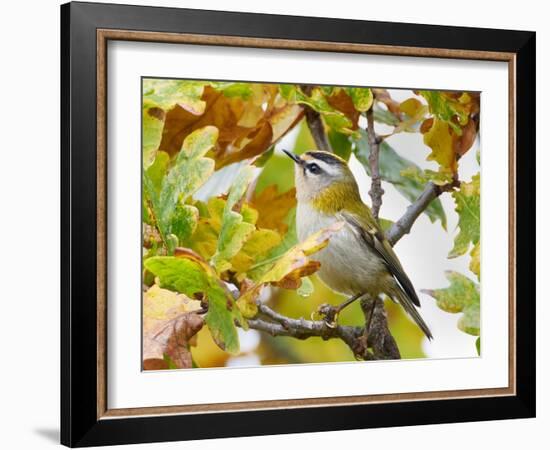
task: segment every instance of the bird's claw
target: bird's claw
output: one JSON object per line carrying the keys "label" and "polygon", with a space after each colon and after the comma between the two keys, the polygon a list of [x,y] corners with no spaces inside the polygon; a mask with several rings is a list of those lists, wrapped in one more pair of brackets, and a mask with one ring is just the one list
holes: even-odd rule
{"label": "bird's claw", "polygon": [[317,316],[324,321],[328,328],[334,329],[338,326],[337,321],[338,317],[338,313],[337,309],[333,306],[329,304],[323,304],[318,307],[316,311],[313,312],[311,316],[312,320],[315,320],[314,316]]}
{"label": "bird's claw", "polygon": [[324,318],[324,321],[327,327],[333,329],[337,328],[338,325],[337,320],[337,313],[332,320],[328,320],[328,318]]}

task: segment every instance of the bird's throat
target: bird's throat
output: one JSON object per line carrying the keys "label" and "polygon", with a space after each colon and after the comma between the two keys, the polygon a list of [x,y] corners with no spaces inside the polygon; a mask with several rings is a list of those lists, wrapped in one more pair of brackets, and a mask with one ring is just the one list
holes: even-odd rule
{"label": "bird's throat", "polygon": [[326,188],[311,200],[312,205],[315,210],[327,214],[334,214],[343,209],[347,210],[352,209],[351,207],[361,201],[360,195],[356,183],[337,183]]}

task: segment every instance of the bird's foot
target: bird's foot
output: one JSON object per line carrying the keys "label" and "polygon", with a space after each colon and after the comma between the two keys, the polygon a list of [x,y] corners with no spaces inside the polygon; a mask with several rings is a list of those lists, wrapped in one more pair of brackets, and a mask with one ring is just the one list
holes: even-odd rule
{"label": "bird's foot", "polygon": [[319,306],[316,311],[312,313],[312,320],[315,320],[315,315],[321,318],[329,328],[333,329],[337,327],[338,323],[337,323],[339,311],[340,310],[332,305],[326,303]]}

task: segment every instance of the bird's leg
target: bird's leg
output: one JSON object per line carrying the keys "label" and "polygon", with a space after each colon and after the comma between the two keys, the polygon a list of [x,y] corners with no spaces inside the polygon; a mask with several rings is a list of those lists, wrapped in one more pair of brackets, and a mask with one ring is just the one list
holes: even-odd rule
{"label": "bird's leg", "polygon": [[331,328],[335,328],[337,325],[337,321],[339,313],[345,308],[355,301],[362,297],[365,293],[359,293],[354,295],[335,307],[331,305],[327,304],[323,304],[318,308],[317,313],[323,316],[323,319],[327,325]]}
{"label": "bird's leg", "polygon": [[336,307],[337,313],[341,312],[341,311],[352,303],[357,300],[365,294],[363,293],[359,293],[349,298]]}

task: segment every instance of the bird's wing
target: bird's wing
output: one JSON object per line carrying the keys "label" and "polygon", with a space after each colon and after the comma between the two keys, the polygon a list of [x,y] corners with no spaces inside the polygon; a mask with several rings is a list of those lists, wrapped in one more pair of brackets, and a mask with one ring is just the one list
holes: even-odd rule
{"label": "bird's wing", "polygon": [[398,258],[393,249],[385,237],[383,232],[377,225],[367,206],[363,214],[357,214],[345,212],[338,213],[341,219],[347,223],[354,231],[368,246],[376,251],[384,261],[389,270],[415,305],[420,307],[420,302],[412,283],[404,271]]}

